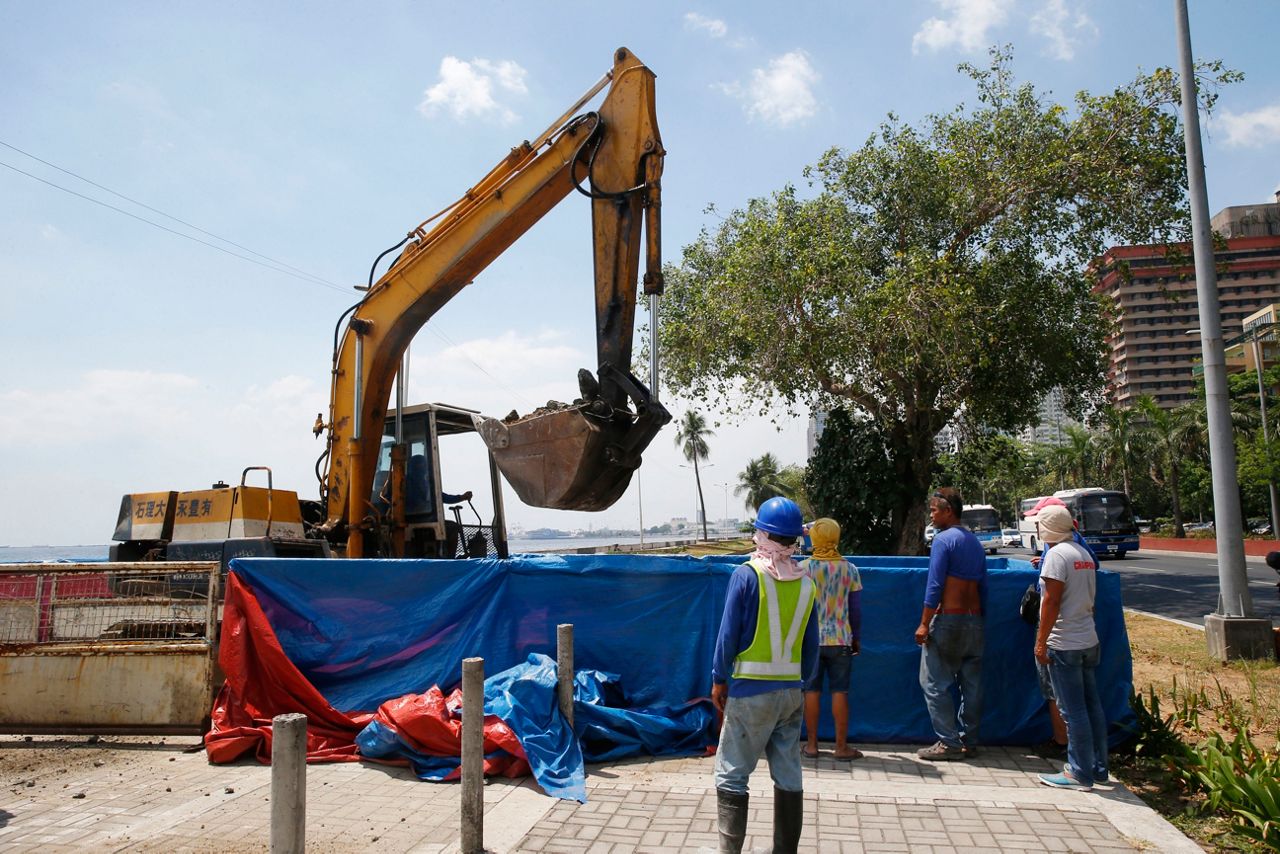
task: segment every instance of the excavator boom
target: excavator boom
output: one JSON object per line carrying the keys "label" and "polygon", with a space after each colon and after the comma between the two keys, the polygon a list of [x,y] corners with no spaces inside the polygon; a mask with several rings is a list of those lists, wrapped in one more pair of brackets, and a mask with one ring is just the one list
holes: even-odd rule
{"label": "excavator boom", "polygon": [[[546,213],[576,189],[591,198],[594,259],[597,372],[580,371],[581,398],[574,405],[505,422],[477,417],[476,424],[503,475],[527,504],[558,509],[603,510],[615,502],[625,490],[642,452],[670,416],[630,370],[642,224],[647,232],[645,292],[661,294],[660,181],[664,154],[654,112],[654,74],[625,48],[615,51],[612,69],[598,86],[539,138],[516,147],[428,230],[426,222],[411,233],[408,245],[352,313],[334,359],[329,420],[324,494],[327,518],[321,529],[333,537],[346,528],[349,556],[363,555],[363,533],[369,526],[372,480],[393,382],[405,352],[417,331],[444,305]],[[607,82],[608,92],[597,111],[570,116]]]}

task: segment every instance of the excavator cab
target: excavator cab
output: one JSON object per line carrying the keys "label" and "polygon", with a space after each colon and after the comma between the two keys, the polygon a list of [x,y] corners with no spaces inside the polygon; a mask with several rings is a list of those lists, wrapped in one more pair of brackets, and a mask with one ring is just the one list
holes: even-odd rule
{"label": "excavator cab", "polygon": [[[387,414],[368,504],[374,511],[378,534],[376,551],[379,556],[429,557],[452,558],[508,556],[501,488],[494,462],[490,455],[490,490],[493,497],[493,510],[489,524],[485,524],[476,510],[476,524],[461,520],[459,514],[450,512],[448,494],[443,488],[440,466],[440,438],[477,432],[473,422],[474,411],[434,403],[405,407],[400,414],[401,430],[405,458],[403,479],[399,494],[403,509],[403,528],[399,527],[393,473],[393,459],[395,455],[397,412],[393,409]],[[398,548],[397,527],[403,533],[403,548]]]}

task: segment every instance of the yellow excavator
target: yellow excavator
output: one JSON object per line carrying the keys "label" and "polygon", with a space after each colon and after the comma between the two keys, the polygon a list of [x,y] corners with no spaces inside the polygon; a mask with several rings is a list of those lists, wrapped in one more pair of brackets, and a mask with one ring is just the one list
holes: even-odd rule
{"label": "yellow excavator", "polygon": [[[363,298],[340,317],[335,337],[329,417],[317,416],[314,432],[327,438],[316,470],[321,482],[320,502],[299,502],[294,493],[268,487],[241,485],[210,490],[126,495],[123,499],[112,559],[213,557],[213,546],[225,554],[333,554],[349,556],[506,556],[499,471],[527,505],[557,509],[597,511],[611,506],[624,492],[644,450],[671,416],[630,369],[642,237],[646,249],[643,288],[653,310],[663,289],[660,243],[661,178],[664,154],[655,115],[655,74],[624,47],[614,52],[612,69],[537,138],[518,145],[459,200],[421,224],[375,261]],[[572,403],[499,419],[444,404],[405,405],[400,377],[409,343],[428,320],[547,212],[575,191],[591,199],[598,367],[578,371],[579,398]],[[495,505],[492,525],[467,527],[445,517],[445,505],[458,498],[440,490],[439,437],[477,431],[489,450]],[[389,268],[374,281],[379,261],[399,250]],[[606,87],[599,107],[579,113]]]}

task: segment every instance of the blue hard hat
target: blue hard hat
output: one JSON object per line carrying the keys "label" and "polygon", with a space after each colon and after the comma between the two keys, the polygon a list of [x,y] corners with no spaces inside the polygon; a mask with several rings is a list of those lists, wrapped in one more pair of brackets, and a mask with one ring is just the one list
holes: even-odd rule
{"label": "blue hard hat", "polygon": [[802,512],[797,503],[785,497],[773,497],[764,502],[758,510],[755,525],[756,529],[781,536],[798,537],[803,535]]}

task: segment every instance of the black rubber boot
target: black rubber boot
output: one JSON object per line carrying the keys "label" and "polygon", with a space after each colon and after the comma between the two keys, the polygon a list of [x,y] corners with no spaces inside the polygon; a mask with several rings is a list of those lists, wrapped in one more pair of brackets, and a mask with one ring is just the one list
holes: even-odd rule
{"label": "black rubber boot", "polygon": [[719,844],[719,854],[740,854],[745,840],[749,795],[745,793],[735,793],[717,788]]}
{"label": "black rubber boot", "polygon": [[774,854],[796,854],[803,826],[803,791],[788,791],[774,787],[774,835],[773,850]]}

